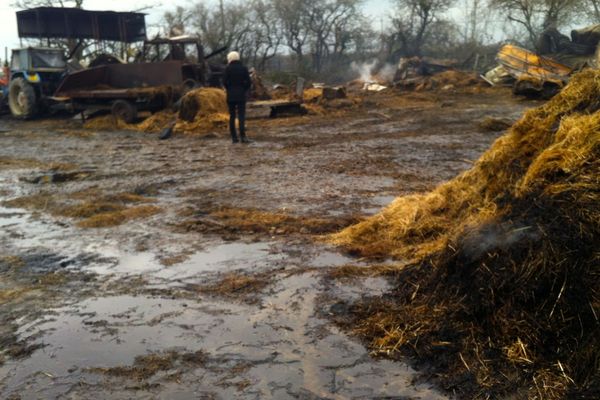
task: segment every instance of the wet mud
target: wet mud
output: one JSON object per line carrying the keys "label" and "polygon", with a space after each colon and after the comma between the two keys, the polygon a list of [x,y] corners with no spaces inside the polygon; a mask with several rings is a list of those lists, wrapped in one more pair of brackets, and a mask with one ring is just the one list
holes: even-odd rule
{"label": "wet mud", "polygon": [[27,121],[0,120],[0,398],[25,399],[33,398],[306,399],[442,399],[448,396],[427,384],[410,365],[373,357],[359,341],[340,330],[332,321],[344,317],[346,304],[359,297],[384,295],[390,288],[386,277],[399,261],[381,260],[381,268],[365,269],[366,262],[327,246],[322,237],[372,214],[401,194],[426,190],[468,168],[500,133],[479,128],[484,118],[514,118],[534,104],[518,102],[500,91],[477,94],[412,95],[380,94],[364,98],[362,107],[344,115],[304,117],[280,123],[253,121],[249,132],[255,144],[231,146],[218,131],[211,140],[182,134],[161,142],[153,134],[85,130],[77,120]]}

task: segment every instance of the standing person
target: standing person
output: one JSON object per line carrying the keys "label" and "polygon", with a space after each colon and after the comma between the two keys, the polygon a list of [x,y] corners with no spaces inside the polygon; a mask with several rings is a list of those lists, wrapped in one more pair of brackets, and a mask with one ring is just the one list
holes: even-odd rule
{"label": "standing person", "polygon": [[245,132],[245,117],[247,93],[251,86],[251,80],[248,69],[240,62],[240,56],[238,52],[232,51],[227,56],[228,65],[225,70],[223,78],[223,82],[227,92],[227,100],[230,116],[230,120],[229,124],[232,141],[234,144],[239,142],[236,131],[236,111],[239,122],[240,138],[242,143],[250,143]]}

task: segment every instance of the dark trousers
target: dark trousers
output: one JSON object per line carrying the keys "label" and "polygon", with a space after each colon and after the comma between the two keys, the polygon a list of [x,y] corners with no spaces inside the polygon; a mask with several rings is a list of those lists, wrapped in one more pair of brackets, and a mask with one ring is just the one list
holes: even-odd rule
{"label": "dark trousers", "polygon": [[239,125],[240,133],[241,138],[245,138],[245,122],[246,102],[228,102],[229,111],[230,117],[229,123],[231,138],[235,141],[237,140],[236,127],[235,120],[236,122],[236,111],[237,113],[237,117],[239,121]]}

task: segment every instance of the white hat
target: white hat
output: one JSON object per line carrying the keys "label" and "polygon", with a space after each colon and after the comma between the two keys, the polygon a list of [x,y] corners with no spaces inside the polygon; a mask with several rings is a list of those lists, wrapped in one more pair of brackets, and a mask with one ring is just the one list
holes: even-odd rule
{"label": "white hat", "polygon": [[240,59],[240,54],[234,50],[227,55],[227,59],[228,63],[230,63],[234,61],[239,61]]}

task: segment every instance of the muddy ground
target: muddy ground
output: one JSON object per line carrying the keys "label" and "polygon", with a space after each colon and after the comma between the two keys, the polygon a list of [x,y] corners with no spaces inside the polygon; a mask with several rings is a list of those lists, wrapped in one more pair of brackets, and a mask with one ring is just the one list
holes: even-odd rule
{"label": "muddy ground", "polygon": [[478,93],[382,93],[363,96],[362,105],[335,114],[250,123],[251,145],[231,145],[222,129],[209,136],[176,135],[169,141],[158,141],[155,134],[120,131],[102,132],[83,129],[79,121],[66,118],[21,122],[3,117],[0,127],[0,398],[229,399],[441,399],[449,396],[407,365],[372,357],[365,346],[335,326],[328,317],[344,315],[340,304],[365,294],[385,294],[390,284],[381,276],[339,280],[333,269],[348,265],[392,264],[397,261],[356,259],[327,245],[322,236],[375,213],[398,195],[429,189],[468,168],[501,132],[489,132],[479,126],[487,116],[513,120],[535,103],[518,101],[504,91],[483,90]]}

